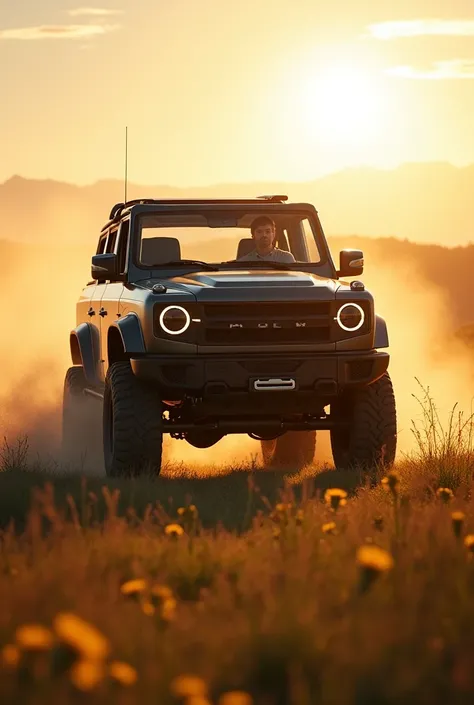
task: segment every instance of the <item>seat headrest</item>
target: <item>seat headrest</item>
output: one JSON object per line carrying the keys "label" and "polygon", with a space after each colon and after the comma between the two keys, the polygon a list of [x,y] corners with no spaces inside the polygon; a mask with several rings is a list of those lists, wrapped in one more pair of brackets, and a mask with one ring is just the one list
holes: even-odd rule
{"label": "seat headrest", "polygon": [[253,251],[255,248],[255,244],[253,238],[242,238],[239,243],[237,253],[237,259],[246,255]]}
{"label": "seat headrest", "polygon": [[150,266],[167,263],[165,262],[180,260],[181,256],[180,244],[178,239],[170,237],[159,237],[144,238],[141,243],[141,261],[143,265]]}

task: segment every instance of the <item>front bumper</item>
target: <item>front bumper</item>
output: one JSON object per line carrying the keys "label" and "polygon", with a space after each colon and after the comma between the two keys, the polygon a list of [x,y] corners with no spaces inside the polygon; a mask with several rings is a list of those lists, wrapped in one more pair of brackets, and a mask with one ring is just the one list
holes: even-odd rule
{"label": "front bumper", "polygon": [[[375,351],[364,352],[316,353],[289,356],[262,354],[236,356],[214,355],[191,357],[180,355],[171,356],[159,355],[136,356],[131,359],[131,367],[137,378],[157,386],[163,399],[178,400],[188,396],[214,400],[243,397],[256,403],[264,397],[275,399],[275,395],[280,399],[284,396],[290,398],[311,396],[326,399],[334,398],[347,388],[354,388],[370,384],[382,376],[388,368],[390,353]],[[269,380],[281,380],[286,384],[289,379],[292,386],[291,392],[283,386],[270,391],[256,389],[256,382],[261,380],[263,388]]]}

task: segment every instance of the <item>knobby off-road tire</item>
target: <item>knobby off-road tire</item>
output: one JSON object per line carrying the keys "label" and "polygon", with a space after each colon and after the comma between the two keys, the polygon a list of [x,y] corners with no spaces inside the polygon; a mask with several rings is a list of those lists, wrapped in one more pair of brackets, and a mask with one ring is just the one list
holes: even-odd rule
{"label": "knobby off-road tire", "polygon": [[343,397],[331,406],[331,415],[336,419],[344,419],[350,421],[347,429],[332,429],[330,434],[333,457],[336,469],[356,469],[364,471],[374,471],[377,467],[387,469],[393,465],[396,453],[397,433],[397,422],[395,398],[390,375],[386,373],[372,384],[358,390],[351,396]]}
{"label": "knobby off-road tire", "polygon": [[67,370],[64,382],[63,395],[62,424],[61,455],[64,461],[98,470],[101,468],[102,462],[101,424],[101,406],[98,401],[83,394],[86,386],[86,381],[83,368],[75,365]]}
{"label": "knobby off-road tire", "polygon": [[262,440],[261,445],[264,467],[268,469],[281,469],[291,471],[297,471],[313,462],[316,446],[316,431],[290,431],[273,440]]}
{"label": "knobby off-road tire", "polygon": [[103,411],[103,442],[106,473],[110,476],[159,475],[161,470],[163,438],[162,423],[163,404],[154,390],[146,387],[141,381],[136,378],[128,362],[117,362],[110,366],[106,375]]}

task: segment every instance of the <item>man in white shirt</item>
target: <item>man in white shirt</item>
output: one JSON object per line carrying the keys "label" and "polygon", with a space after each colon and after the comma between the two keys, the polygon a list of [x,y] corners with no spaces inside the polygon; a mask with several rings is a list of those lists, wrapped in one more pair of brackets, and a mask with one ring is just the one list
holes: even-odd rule
{"label": "man in white shirt", "polygon": [[293,263],[296,261],[292,253],[280,249],[275,246],[276,238],[276,227],[274,221],[267,216],[260,216],[253,221],[251,225],[251,232],[256,248],[246,255],[239,258],[239,261],[253,261],[257,260],[272,261],[284,263]]}

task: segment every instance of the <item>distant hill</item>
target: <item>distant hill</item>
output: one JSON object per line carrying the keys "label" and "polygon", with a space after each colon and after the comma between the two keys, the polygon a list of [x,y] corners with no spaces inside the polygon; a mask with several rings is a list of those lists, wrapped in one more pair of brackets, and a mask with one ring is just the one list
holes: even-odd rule
{"label": "distant hill", "polygon": [[[129,183],[128,198],[147,197],[229,197],[254,196],[266,193],[285,193],[293,200],[311,201],[318,209],[326,234],[333,236],[339,235],[362,234],[367,237],[394,237],[403,240],[452,246],[474,243],[474,221],[471,205],[474,188],[474,165],[458,168],[446,163],[403,164],[394,170],[380,170],[367,168],[349,169],[305,183],[275,183],[221,184],[205,187],[183,189],[164,185],[144,186]],[[53,242],[59,239],[65,243],[95,242],[99,229],[107,219],[112,205],[123,198],[123,185],[120,181],[108,180],[82,187],[50,180],[39,181],[14,176],[0,185],[0,238],[25,242]]]}

